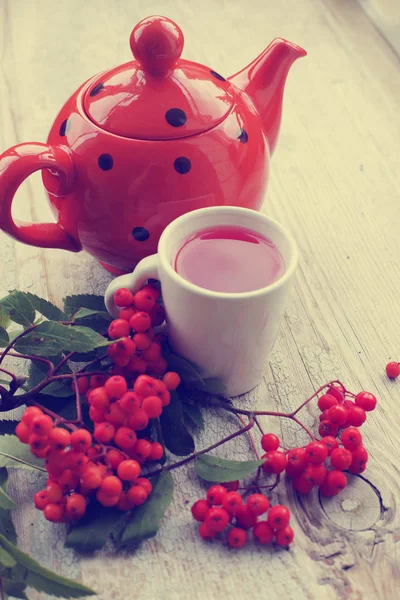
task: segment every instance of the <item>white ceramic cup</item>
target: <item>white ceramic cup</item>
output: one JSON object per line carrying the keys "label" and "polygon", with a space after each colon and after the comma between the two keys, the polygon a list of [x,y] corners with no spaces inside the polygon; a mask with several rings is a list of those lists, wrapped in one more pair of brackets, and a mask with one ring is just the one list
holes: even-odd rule
{"label": "white ceramic cup", "polygon": [[[105,303],[111,315],[118,316],[118,310],[113,299],[114,292],[123,286],[135,293],[149,278],[160,280],[164,304],[166,311],[169,342],[174,351],[192,361],[202,369],[205,377],[219,378],[225,383],[227,396],[235,396],[245,393],[256,386],[262,379],[266,369],[269,356],[277,335],[298,260],[297,246],[292,236],[281,224],[258,212],[244,208],[224,206],[200,209],[184,214],[169,224],[162,234],[158,246],[158,253],[148,257],[139,262],[133,273],[118,277],[111,282],[105,293]],[[208,290],[193,284],[183,278],[175,271],[173,266],[176,255],[188,237],[202,229],[223,225],[245,227],[271,239],[280,251],[285,263],[285,270],[282,276],[269,286],[251,292],[237,293],[225,293]]]}

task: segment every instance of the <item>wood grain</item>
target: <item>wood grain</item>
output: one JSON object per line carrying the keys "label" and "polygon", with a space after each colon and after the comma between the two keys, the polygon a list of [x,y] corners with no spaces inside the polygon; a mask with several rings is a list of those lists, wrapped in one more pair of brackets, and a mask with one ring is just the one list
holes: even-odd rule
{"label": "wood grain", "polygon": [[[133,598],[167,600],[274,597],[296,599],[398,599],[400,526],[399,519],[398,425],[400,416],[400,386],[385,377],[384,366],[388,360],[400,359],[399,295],[400,291],[400,185],[398,175],[400,160],[400,71],[395,42],[371,18],[373,7],[391,7],[389,23],[400,20],[398,1],[296,0],[211,1],[151,0],[144,5],[125,1],[90,0],[55,3],[48,0],[3,0],[0,4],[0,148],[30,140],[44,141],[53,119],[69,94],[89,75],[129,59],[128,33],[135,23],[147,14],[164,13],[179,22],[186,36],[185,57],[201,62],[228,76],[253,59],[277,34],[306,47],[310,56],[296,64],[289,76],[285,98],[281,138],[273,161],[271,183],[264,210],[291,228],[299,245],[301,256],[296,285],[264,382],[253,393],[237,401],[249,407],[291,409],[324,382],[338,376],[352,390],[368,389],[378,395],[379,406],[362,429],[371,458],[365,477],[354,477],[348,489],[337,499],[320,502],[319,498],[299,499],[282,484],[274,500],[289,501],[294,515],[296,542],[289,553],[250,546],[238,553],[219,545],[200,542],[189,514],[189,504],[204,491],[190,467],[176,473],[177,495],[158,536],[145,544],[135,553],[121,553],[115,558],[111,545],[92,558],[83,558],[63,548],[63,529],[46,524],[32,507],[32,493],[41,486],[36,475],[16,474],[12,489],[20,504],[15,516],[21,546],[47,565],[97,588],[100,600]],[[65,294],[104,291],[109,277],[89,256],[29,248],[0,235],[1,294],[14,287],[29,290],[59,303]],[[20,188],[15,214],[40,221],[50,216],[39,176],[34,176]],[[207,432],[198,438],[199,447],[218,438],[234,425],[212,410],[207,416]],[[305,439],[293,425],[265,419],[265,428],[281,433],[287,445],[301,444]],[[238,440],[221,449],[220,456],[250,457],[247,440]],[[317,420],[315,409],[306,409],[304,419],[311,425]]]}

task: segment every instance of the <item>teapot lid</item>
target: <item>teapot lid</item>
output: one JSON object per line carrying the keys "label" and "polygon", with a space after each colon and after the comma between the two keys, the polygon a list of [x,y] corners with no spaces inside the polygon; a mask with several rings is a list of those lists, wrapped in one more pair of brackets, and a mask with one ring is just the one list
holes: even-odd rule
{"label": "teapot lid", "polygon": [[159,140],[182,138],[194,135],[212,128],[219,124],[231,110],[235,103],[235,88],[219,74],[205,66],[180,58],[184,42],[182,31],[174,22],[167,18],[153,15],[139,22],[133,30],[130,37],[130,44],[135,60],[101,74],[93,80],[84,97],[84,108],[88,117],[102,129],[119,136],[138,139]]}

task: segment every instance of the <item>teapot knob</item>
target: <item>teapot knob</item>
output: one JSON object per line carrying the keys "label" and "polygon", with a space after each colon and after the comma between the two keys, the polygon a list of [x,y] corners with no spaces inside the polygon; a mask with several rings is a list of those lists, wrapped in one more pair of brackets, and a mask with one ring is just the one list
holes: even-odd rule
{"label": "teapot knob", "polygon": [[133,55],[141,65],[144,71],[156,76],[165,76],[173,69],[181,54],[183,49],[184,39],[181,29],[171,20],[165,17],[157,16],[152,16],[144,19],[137,24],[133,30],[130,37],[130,45]]}

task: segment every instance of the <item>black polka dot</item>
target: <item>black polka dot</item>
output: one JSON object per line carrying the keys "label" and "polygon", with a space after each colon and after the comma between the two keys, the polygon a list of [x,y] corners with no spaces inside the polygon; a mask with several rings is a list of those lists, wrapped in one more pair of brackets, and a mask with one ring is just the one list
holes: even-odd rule
{"label": "black polka dot", "polygon": [[241,127],[240,133],[238,137],[239,141],[244,144],[247,143],[248,139],[248,135],[246,131],[242,128]]}
{"label": "black polka dot", "polygon": [[185,157],[178,157],[174,162],[174,167],[177,172],[181,174],[185,174],[189,172],[191,168],[191,163],[189,159]]}
{"label": "black polka dot", "polygon": [[146,228],[142,227],[135,227],[132,231],[132,235],[135,240],[140,242],[145,241],[150,237],[150,233],[149,232]]}
{"label": "black polka dot", "polygon": [[210,70],[211,75],[217,79],[221,81],[226,81],[226,79],[218,73],[212,70]]}
{"label": "black polka dot", "polygon": [[112,169],[113,165],[113,159],[111,155],[109,154],[103,154],[99,156],[98,160],[98,164],[101,169],[105,171]]}
{"label": "black polka dot", "polygon": [[95,96],[101,92],[104,88],[104,84],[103,83],[99,83],[90,91],[90,95],[91,97]]}
{"label": "black polka dot", "polygon": [[178,108],[172,108],[167,111],[165,117],[168,124],[174,127],[179,127],[183,126],[186,122],[187,121],[187,117],[184,111]]}
{"label": "black polka dot", "polygon": [[65,119],[67,120],[64,120],[60,127],[60,128],[59,132],[60,136],[65,136],[68,131],[69,131],[71,124],[70,120],[69,119]]}

